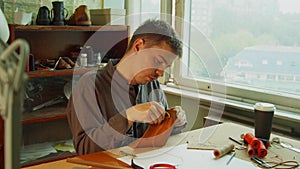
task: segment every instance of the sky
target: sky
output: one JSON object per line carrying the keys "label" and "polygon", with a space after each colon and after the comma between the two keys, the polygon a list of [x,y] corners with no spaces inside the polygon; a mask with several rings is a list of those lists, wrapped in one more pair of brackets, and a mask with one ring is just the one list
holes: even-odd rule
{"label": "sky", "polygon": [[278,0],[280,6],[280,10],[284,13],[300,13],[300,0]]}

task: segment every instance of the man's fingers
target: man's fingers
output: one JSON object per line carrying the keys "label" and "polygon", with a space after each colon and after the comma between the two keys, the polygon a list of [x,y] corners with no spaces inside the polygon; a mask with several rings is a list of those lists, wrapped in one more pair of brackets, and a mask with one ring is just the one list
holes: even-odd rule
{"label": "man's fingers", "polygon": [[152,106],[149,112],[149,116],[152,121],[150,124],[156,124],[161,123],[162,119],[163,121],[164,114],[164,110],[161,109],[161,107],[157,107],[156,105],[153,105],[153,108]]}
{"label": "man's fingers", "polygon": [[160,115],[159,113],[160,116],[159,117],[160,122],[159,120],[159,124],[160,123],[164,120],[166,112],[163,106],[161,104],[161,106],[158,111],[159,111]]}
{"label": "man's fingers", "polygon": [[150,119],[151,119],[151,123],[149,124],[157,124],[159,121],[159,114],[158,116],[157,111],[154,107],[154,109],[151,109],[149,113]]}

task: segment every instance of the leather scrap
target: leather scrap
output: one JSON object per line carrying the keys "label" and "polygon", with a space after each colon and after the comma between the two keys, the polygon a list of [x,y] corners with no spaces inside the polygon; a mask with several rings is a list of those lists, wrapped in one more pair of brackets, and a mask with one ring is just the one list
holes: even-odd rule
{"label": "leather scrap", "polygon": [[136,141],[130,144],[129,146],[135,148],[155,147],[161,147],[165,145],[173,129],[175,120],[177,119],[177,114],[176,116],[177,111],[174,109],[169,109],[171,110],[167,110],[166,116],[164,120],[159,124],[149,124],[143,136]]}

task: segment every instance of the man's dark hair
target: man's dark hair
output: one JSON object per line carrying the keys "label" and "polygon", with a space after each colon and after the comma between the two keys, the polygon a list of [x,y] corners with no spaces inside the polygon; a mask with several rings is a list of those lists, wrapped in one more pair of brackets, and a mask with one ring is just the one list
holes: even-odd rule
{"label": "man's dark hair", "polygon": [[145,41],[145,45],[149,47],[162,44],[162,42],[166,42],[172,49],[174,53],[180,57],[181,57],[182,53],[182,43],[179,39],[176,33],[172,27],[172,26],[167,23],[167,22],[160,20],[151,19],[147,20],[140,26],[136,29],[131,39],[129,44],[128,49],[131,49],[135,40],[139,38],[144,39]]}

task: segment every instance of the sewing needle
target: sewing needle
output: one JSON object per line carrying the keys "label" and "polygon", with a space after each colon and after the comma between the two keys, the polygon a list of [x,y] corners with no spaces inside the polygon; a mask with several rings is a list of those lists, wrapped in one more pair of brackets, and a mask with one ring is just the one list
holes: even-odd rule
{"label": "sewing needle", "polygon": [[124,154],[126,156],[137,157],[135,154],[126,152],[124,151],[120,151],[120,153]]}
{"label": "sewing needle", "polygon": [[236,151],[234,151],[229,159],[226,164],[227,165],[230,163],[236,154]]}

